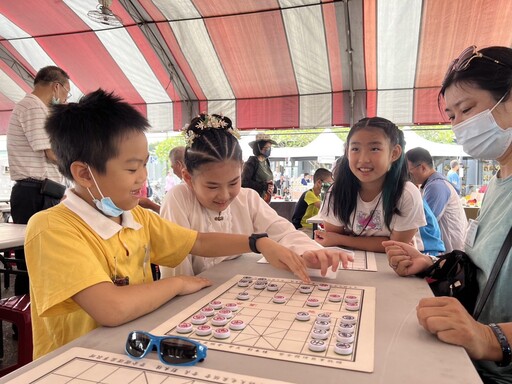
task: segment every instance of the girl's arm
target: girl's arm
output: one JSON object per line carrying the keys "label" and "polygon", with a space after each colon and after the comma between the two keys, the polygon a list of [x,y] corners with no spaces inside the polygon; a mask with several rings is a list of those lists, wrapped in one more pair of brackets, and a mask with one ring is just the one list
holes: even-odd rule
{"label": "girl's arm", "polygon": [[389,240],[389,238],[384,236],[367,236],[357,237],[349,234],[345,234],[345,230],[344,227],[336,226],[326,222],[324,222],[325,231],[321,231],[319,230],[315,232],[315,239],[317,242],[325,247],[334,246],[338,246],[383,253],[385,250],[381,243],[384,241]]}
{"label": "girl's arm", "polygon": [[[213,257],[233,255],[252,252],[249,243],[249,237],[245,235],[218,233],[199,233],[190,253],[206,257]],[[299,255],[287,248],[282,246],[273,240],[267,237],[256,239],[256,248],[260,251],[270,264],[277,268],[289,270],[302,280],[306,282],[310,281],[306,268],[306,263]]]}

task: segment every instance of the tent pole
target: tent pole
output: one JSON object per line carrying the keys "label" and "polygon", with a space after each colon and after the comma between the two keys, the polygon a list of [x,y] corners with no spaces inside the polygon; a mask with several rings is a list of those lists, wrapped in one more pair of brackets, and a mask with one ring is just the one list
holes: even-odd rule
{"label": "tent pole", "polygon": [[352,45],[351,40],[351,31],[349,11],[349,0],[345,0],[343,1],[345,8],[345,32],[349,65],[349,81],[350,103],[350,126],[354,125],[354,99],[355,97],[354,88],[353,53]]}

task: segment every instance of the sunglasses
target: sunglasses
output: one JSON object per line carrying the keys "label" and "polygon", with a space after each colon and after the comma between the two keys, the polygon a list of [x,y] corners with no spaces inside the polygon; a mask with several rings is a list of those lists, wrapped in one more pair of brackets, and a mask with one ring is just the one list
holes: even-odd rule
{"label": "sunglasses", "polygon": [[455,72],[459,72],[467,70],[471,62],[476,58],[480,58],[485,59],[494,63],[502,66],[509,67],[508,65],[498,60],[482,54],[477,49],[474,45],[467,48],[460,54],[458,58],[451,63],[443,81],[443,85],[446,80],[451,74]]}
{"label": "sunglasses", "polygon": [[140,359],[144,357],[151,351],[156,350],[158,354],[160,361],[165,364],[187,366],[193,365],[198,362],[202,362],[206,357],[207,347],[197,342],[187,338],[176,336],[156,336],[144,331],[132,331],[128,336],[125,348],[126,353],[131,357],[136,359]]}

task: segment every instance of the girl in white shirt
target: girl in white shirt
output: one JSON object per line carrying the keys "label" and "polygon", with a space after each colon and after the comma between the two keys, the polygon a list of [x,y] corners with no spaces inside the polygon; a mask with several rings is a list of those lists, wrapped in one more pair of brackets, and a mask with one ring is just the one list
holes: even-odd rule
{"label": "girl in white shirt", "polygon": [[[238,234],[267,233],[270,238],[304,257],[308,266],[314,268],[321,268],[324,275],[330,265],[335,271],[340,259],[345,266],[349,256],[342,251],[325,249],[302,232],[296,230],[291,223],[277,214],[253,189],[241,188],[242,152],[238,140],[238,132],[232,126],[231,119],[218,115],[201,115],[192,120],[185,133],[187,141],[183,174],[184,184],[178,185],[168,192],[164,199],[160,212],[161,216],[182,226],[201,231],[234,233]],[[174,271],[169,268],[162,268],[162,277],[174,274],[196,275],[225,259],[238,257],[239,255],[222,258],[215,258],[214,262],[196,255],[189,255]]]}
{"label": "girl in white shirt", "polygon": [[320,213],[323,217],[325,231],[315,231],[316,241],[325,246],[342,246],[378,252],[385,252],[382,242],[390,239],[410,243],[418,229],[426,224],[420,192],[411,182],[407,181],[407,168],[403,149],[405,145],[403,132],[391,121],[378,117],[360,119],[349,131],[345,148],[345,153],[336,171],[335,181],[328,194]]}

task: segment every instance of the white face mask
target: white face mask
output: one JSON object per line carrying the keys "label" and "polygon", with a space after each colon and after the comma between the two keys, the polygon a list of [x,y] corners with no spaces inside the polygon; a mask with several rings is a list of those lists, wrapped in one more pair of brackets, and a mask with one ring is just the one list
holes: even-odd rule
{"label": "white face mask", "polygon": [[458,124],[453,126],[452,129],[456,137],[458,144],[462,145],[465,152],[475,158],[487,160],[494,160],[504,155],[512,142],[512,129],[502,129],[496,122],[492,114],[492,112],[501,102],[506,95],[500,99],[492,109],[485,110]]}

